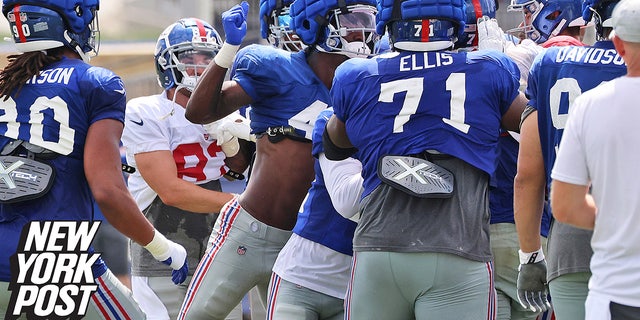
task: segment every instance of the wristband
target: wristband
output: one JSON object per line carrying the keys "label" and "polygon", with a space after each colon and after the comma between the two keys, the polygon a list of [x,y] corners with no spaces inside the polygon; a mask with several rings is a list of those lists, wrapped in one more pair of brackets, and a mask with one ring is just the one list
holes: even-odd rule
{"label": "wristband", "polygon": [[238,50],[240,46],[238,45],[232,45],[226,42],[225,41],[221,48],[215,56],[214,61],[217,65],[223,68],[229,68],[232,66],[235,56],[235,55]]}
{"label": "wristband", "polygon": [[542,248],[541,248],[537,250],[537,251],[529,253],[525,253],[520,250],[518,250],[520,264],[530,264],[537,263],[544,260],[545,259],[544,254]]}
{"label": "wristband", "polygon": [[152,254],[152,255],[156,260],[163,261],[169,258],[170,254],[170,244],[166,237],[161,233],[154,229],[154,236],[151,242],[143,247]]}

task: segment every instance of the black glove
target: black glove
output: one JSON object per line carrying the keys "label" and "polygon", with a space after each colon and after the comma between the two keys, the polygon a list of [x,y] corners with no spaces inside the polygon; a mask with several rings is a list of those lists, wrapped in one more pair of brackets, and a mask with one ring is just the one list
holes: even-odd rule
{"label": "black glove", "polygon": [[548,299],[548,291],[546,278],[547,276],[547,269],[545,260],[544,259],[536,263],[519,264],[519,273],[517,279],[517,288],[518,300],[523,307],[536,313],[540,313],[551,309],[551,305]]}

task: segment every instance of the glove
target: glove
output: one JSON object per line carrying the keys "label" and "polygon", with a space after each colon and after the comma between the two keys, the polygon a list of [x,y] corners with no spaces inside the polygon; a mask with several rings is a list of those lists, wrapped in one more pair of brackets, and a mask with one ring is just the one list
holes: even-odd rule
{"label": "glove", "polygon": [[225,34],[225,42],[226,42],[232,45],[240,45],[247,32],[247,25],[246,21],[249,8],[249,4],[245,1],[234,6],[222,14],[222,23]]}
{"label": "glove", "polygon": [[551,309],[551,305],[548,299],[548,292],[546,280],[547,274],[547,269],[545,259],[535,263],[520,264],[517,280],[517,288],[518,300],[523,307],[531,311],[538,313]]}
{"label": "glove", "polygon": [[216,139],[216,144],[219,145],[227,157],[233,157],[239,152],[240,148],[238,138],[234,136],[229,132],[220,128],[221,124],[223,123],[225,118],[208,124],[204,124],[203,127],[206,131]]}
{"label": "glove", "polygon": [[249,132],[251,132],[250,121],[237,113],[233,113],[220,120],[220,122],[216,129],[216,137],[219,137],[218,141],[222,143],[226,142],[228,137],[230,136],[249,141],[255,142],[257,137]]}
{"label": "glove", "polygon": [[181,245],[165,238],[161,233],[155,230],[154,237],[151,242],[143,247],[150,252],[155,259],[169,266],[173,269],[172,274],[172,281],[176,284],[181,284],[187,279],[188,271],[187,254],[185,248]]}
{"label": "glove", "polygon": [[478,38],[478,50],[494,50],[498,51],[503,52],[505,51],[505,47],[509,45],[506,40],[504,34],[503,30],[499,27],[496,19],[492,19],[486,16],[481,16],[483,17],[478,18],[477,24]]}

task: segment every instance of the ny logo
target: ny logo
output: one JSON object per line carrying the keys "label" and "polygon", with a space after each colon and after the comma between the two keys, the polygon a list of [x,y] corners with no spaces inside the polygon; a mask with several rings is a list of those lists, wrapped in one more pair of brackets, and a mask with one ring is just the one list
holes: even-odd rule
{"label": "ny logo", "polygon": [[13,180],[10,174],[18,168],[24,164],[24,162],[19,160],[12,164],[8,167],[5,167],[4,163],[0,161],[0,180],[1,180],[7,185],[9,189],[13,189],[16,188],[15,182]]}

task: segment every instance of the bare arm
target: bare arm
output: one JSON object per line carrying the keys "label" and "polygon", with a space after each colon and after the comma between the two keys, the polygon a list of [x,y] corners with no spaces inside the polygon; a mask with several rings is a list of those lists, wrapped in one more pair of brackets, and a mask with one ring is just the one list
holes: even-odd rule
{"label": "bare arm", "polygon": [[514,100],[507,111],[503,116],[501,122],[502,126],[507,130],[520,133],[520,124],[521,116],[528,102],[528,100],[521,91],[520,93]]}
{"label": "bare arm", "polygon": [[595,217],[598,210],[592,197],[589,193],[589,186],[571,184],[553,179],[551,191],[551,201],[552,211],[554,214],[554,218],[561,222],[573,225],[579,228],[593,230],[595,222]]}
{"label": "bare arm", "polygon": [[219,120],[237,110],[241,107],[252,103],[250,96],[234,81],[224,81],[227,69],[219,66],[213,60],[208,66],[202,76],[198,81],[193,93],[186,106],[186,118],[190,121],[194,123],[204,124]]}
{"label": "bare arm", "polygon": [[174,159],[170,151],[162,150],[135,154],[136,165],[142,176],[147,183],[159,196],[166,205],[173,206],[188,211],[207,214],[219,212],[223,205],[232,198],[232,194],[215,191],[205,189],[191,182],[186,181],[178,177],[177,170]]}
{"label": "bare arm", "polygon": [[125,184],[121,169],[121,161],[119,149],[119,143],[123,128],[123,124],[117,120],[105,119],[96,122],[90,126],[87,135],[84,152],[84,168],[86,177],[93,194],[106,219],[119,231],[142,246],[149,244],[154,236],[154,228],[140,211]]}
{"label": "bare arm", "polygon": [[331,140],[335,145],[341,148],[349,148],[353,147],[353,146],[347,135],[346,130],[345,124],[334,115],[327,121],[326,129]]}
{"label": "bare arm", "polygon": [[545,178],[546,174],[544,168],[544,164],[538,131],[537,112],[532,112],[523,122],[521,130],[520,143],[517,166],[517,172],[514,182],[514,216],[521,250],[527,253],[536,251],[541,248],[540,239],[540,232],[544,201],[546,179]]}

